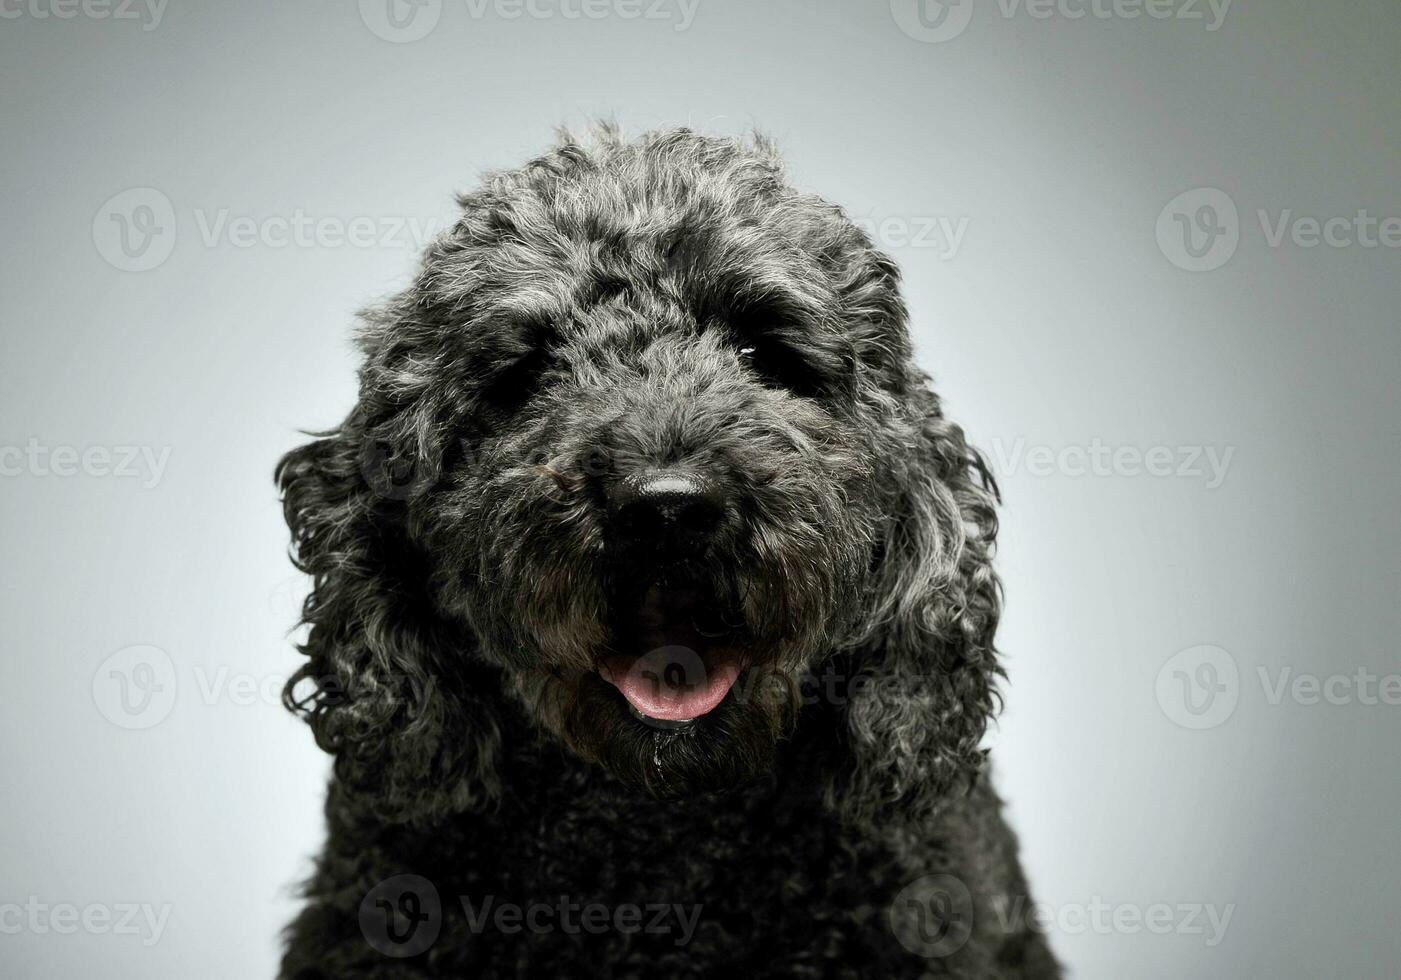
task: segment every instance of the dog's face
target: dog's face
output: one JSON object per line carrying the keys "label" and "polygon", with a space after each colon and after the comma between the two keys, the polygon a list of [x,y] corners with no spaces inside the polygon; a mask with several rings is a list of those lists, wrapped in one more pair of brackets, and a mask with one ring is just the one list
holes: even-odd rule
{"label": "dog's face", "polygon": [[720,787],[762,768],[794,718],[802,674],[858,625],[882,509],[893,503],[873,488],[871,437],[859,391],[880,381],[879,366],[865,364],[842,314],[833,269],[794,235],[818,230],[786,221],[769,200],[705,200],[687,190],[649,201],[646,181],[588,170],[550,180],[552,196],[519,194],[508,207],[509,233],[472,248],[473,322],[435,340],[465,370],[450,383],[472,407],[434,489],[415,504],[443,609],[470,622],[484,654],[507,669],[525,703],[576,749],[656,794]]}
{"label": "dog's face", "polygon": [[[858,355],[838,321],[797,312],[783,291],[814,272],[794,256],[758,282],[727,213],[698,228],[674,223],[623,247],[609,261],[563,268],[545,241],[529,237],[479,256],[477,285],[493,298],[472,335],[459,338],[462,362],[473,365],[460,390],[477,406],[435,489],[421,500],[424,551],[433,557],[443,608],[468,620],[485,655],[507,668],[526,704],[579,750],[655,793],[669,794],[726,784],[762,766],[790,723],[801,673],[852,629],[858,617],[882,501],[871,489],[870,444],[854,404]],[[586,255],[598,241],[587,233],[550,214],[545,228]],[[655,213],[628,219],[663,225]],[[760,242],[779,229],[750,231]]]}
{"label": "dog's face", "polygon": [[[367,645],[397,648],[370,658],[433,677],[447,703],[432,720],[443,744],[472,693],[452,691],[456,669],[440,638],[456,627],[542,727],[615,775],[659,797],[723,788],[765,771],[809,692],[803,677],[835,654],[884,635],[890,645],[926,642],[931,665],[945,643],[990,642],[989,573],[970,603],[958,579],[981,567],[989,540],[965,548],[968,527],[978,532],[984,501],[966,478],[971,457],[911,363],[894,268],[836,208],[795,192],[781,181],[776,158],[763,148],[672,132],[588,152],[566,142],[557,152],[463,197],[464,217],[427,255],[415,287],[367,320],[361,402],[341,433],[370,492],[327,491],[327,471],[344,474],[346,445],[329,457],[313,485],[311,452],[289,456],[282,478],[305,562],[344,576],[348,550],[366,562],[417,569],[374,585],[400,594],[368,612],[365,581],[341,611],[362,620],[366,637],[353,657],[342,640],[320,658],[363,667]],[[902,704],[868,709],[857,737],[875,738],[883,724],[920,725],[916,709],[965,715],[969,698],[982,710],[991,662],[978,664],[978,690],[905,691]],[[334,561],[313,547],[372,517],[371,538],[343,551]],[[308,617],[327,637],[337,626],[325,600]],[[414,753],[419,767],[440,766],[448,748]],[[402,602],[404,592],[422,591],[425,609]]]}

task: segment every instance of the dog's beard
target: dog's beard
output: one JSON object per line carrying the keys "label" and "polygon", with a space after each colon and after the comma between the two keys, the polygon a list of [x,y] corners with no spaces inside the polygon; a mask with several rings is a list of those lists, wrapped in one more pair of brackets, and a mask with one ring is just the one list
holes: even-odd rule
{"label": "dog's beard", "polygon": [[636,716],[610,685],[595,677],[586,678],[567,694],[568,702],[563,718],[562,735],[575,752],[602,765],[613,775],[655,797],[672,799],[735,788],[772,770],[778,745],[795,722],[797,711],[797,685],[772,667],[749,667],[716,708],[680,727],[668,728]]}
{"label": "dog's beard", "polygon": [[598,652],[593,670],[527,672],[516,679],[540,719],[582,757],[598,763],[620,779],[658,798],[676,798],[736,787],[771,770],[779,743],[795,724],[799,705],[799,678],[806,663],[804,638],[778,621],[771,591],[731,571],[732,566],[651,567],[626,565],[610,593],[607,641]]}

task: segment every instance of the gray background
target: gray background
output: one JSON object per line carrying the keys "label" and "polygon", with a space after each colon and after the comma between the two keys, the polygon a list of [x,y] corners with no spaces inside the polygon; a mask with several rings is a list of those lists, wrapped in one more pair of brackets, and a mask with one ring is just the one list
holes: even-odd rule
{"label": "gray background", "polygon": [[[539,0],[534,14],[475,0],[429,0],[416,16],[438,21],[421,39],[387,41],[383,4],[170,2],[158,18],[52,17],[54,0],[7,1],[0,27],[3,235],[0,239],[0,498],[5,558],[0,574],[0,736],[7,787],[0,815],[0,973],[41,977],[267,976],[319,834],[325,759],[269,694],[296,664],[288,636],[305,584],[289,565],[270,469],[301,428],[334,425],[353,401],[352,311],[406,282],[419,243],[395,221],[443,222],[482,169],[517,164],[547,146],[553,125],[613,112],[629,131],[678,122],[725,134],[760,126],[786,149],[794,180],[867,220],[904,269],[920,358],[1003,481],[1008,707],[990,742],[1055,949],[1077,977],[1394,977],[1401,944],[1396,826],[1401,711],[1346,678],[1397,673],[1398,321],[1401,249],[1270,242],[1258,218],[1401,215],[1401,7],[1390,1],[1237,0],[1222,19],[1152,19],[1100,0],[1104,18],[1070,0],[1044,18],[984,0],[951,10],[940,40],[923,29],[913,2],[699,2],[688,21],[676,0],[634,19],[625,1],[577,18],[578,0]],[[1181,224],[1220,196],[1173,199],[1198,187],[1225,192],[1239,217],[1216,208],[1215,270],[1189,273]],[[161,932],[66,924],[24,905],[169,909]],[[23,456],[28,448],[143,447],[165,467],[104,465]],[[1084,473],[1074,449],[1160,449],[1151,475],[1128,455]],[[276,246],[278,222],[301,212],[323,229],[312,241]],[[1347,675],[1321,703],[1286,686],[1298,674]],[[337,243],[335,226],[368,220],[374,242]],[[117,239],[123,219],[145,230],[124,259]],[[251,246],[227,229],[240,218],[266,233]],[[1141,925],[1155,906],[1170,906],[1163,935]],[[931,230],[963,226],[956,250]],[[1203,460],[1232,453],[1218,480]],[[1205,910],[1232,916],[1214,935]]]}

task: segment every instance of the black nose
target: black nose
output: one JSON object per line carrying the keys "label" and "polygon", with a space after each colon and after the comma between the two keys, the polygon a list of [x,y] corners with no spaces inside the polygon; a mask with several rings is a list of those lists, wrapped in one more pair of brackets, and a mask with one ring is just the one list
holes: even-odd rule
{"label": "black nose", "polygon": [[621,535],[632,544],[666,546],[703,546],[719,529],[726,515],[726,499],[716,482],[690,471],[669,469],[647,471],[631,475],[620,482],[611,494],[616,528]]}

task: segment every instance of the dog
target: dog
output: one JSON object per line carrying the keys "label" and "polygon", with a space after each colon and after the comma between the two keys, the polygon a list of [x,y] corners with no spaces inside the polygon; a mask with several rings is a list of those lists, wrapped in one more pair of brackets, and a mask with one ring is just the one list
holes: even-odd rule
{"label": "dog", "polygon": [[296,564],[311,576],[302,664],[284,694],[335,761],[326,806],[328,837],[288,935],[281,976],[295,979],[357,977],[1058,977],[1058,967],[1027,909],[1029,895],[980,743],[998,704],[995,480],[914,363],[897,268],[838,207],[791,187],[772,143],[664,129],[630,140],[606,123],[460,196],[461,219],[427,248],[412,286],[362,317],[359,400],[341,426],[286,454],[276,470]]}

